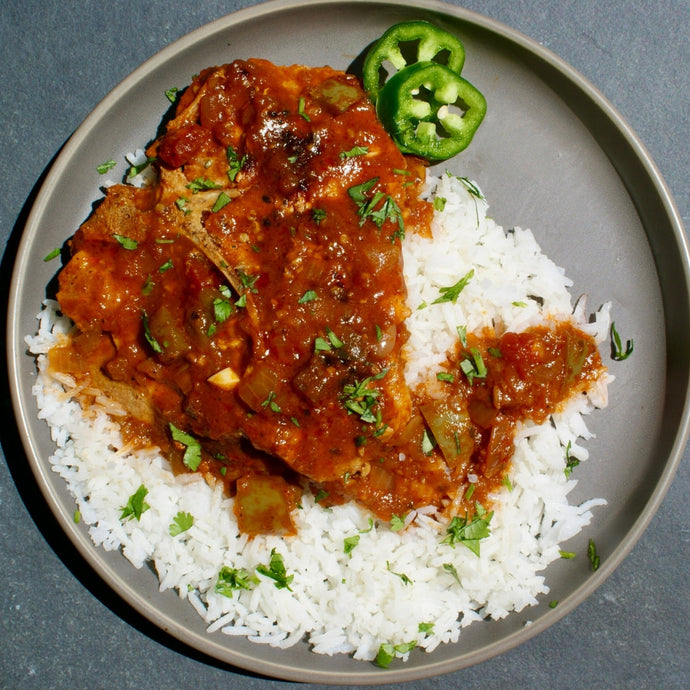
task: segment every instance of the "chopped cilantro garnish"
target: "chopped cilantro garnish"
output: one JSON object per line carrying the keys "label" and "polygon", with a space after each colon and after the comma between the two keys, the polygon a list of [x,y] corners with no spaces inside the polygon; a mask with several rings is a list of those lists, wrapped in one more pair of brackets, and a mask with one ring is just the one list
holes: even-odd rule
{"label": "chopped cilantro garnish", "polygon": [[612,358],[616,361],[623,361],[629,357],[633,352],[634,344],[632,339],[627,340],[625,350],[623,350],[621,338],[615,327],[615,322],[612,322],[611,327],[611,334],[612,342],[611,346]]}
{"label": "chopped cilantro garnish", "polygon": [[436,376],[437,380],[445,382],[453,382],[454,380],[454,375],[448,372],[437,372]]}
{"label": "chopped cilantro garnish", "polygon": [[171,87],[165,91],[165,95],[168,100],[172,103],[176,103],[177,97],[179,90],[177,87]]}
{"label": "chopped cilantro garnish", "polygon": [[305,121],[310,122],[310,118],[305,111],[305,99],[302,97],[300,97],[298,103],[298,113]]}
{"label": "chopped cilantro garnish", "polygon": [[118,234],[113,234],[113,236],[121,246],[125,249],[130,250],[135,250],[138,246],[138,242],[131,238]]}
{"label": "chopped cilantro garnish", "polygon": [[344,552],[346,555],[350,555],[354,548],[359,544],[360,538],[360,534],[357,534],[352,536],[344,538]]}
{"label": "chopped cilantro garnish", "polygon": [[470,349],[470,355],[466,355],[465,359],[460,362],[460,367],[467,377],[470,384],[472,384],[474,379],[484,379],[487,375],[487,369],[480,352],[475,348]]}
{"label": "chopped cilantro garnish", "polygon": [[444,570],[453,576],[456,581],[461,584],[460,578],[456,568],[452,563],[448,562],[443,564]]}
{"label": "chopped cilantro garnish", "polygon": [[414,583],[406,574],[397,572],[392,570],[389,561],[386,561],[386,567],[389,572],[394,575],[401,579],[404,585],[410,585]]}
{"label": "chopped cilantro garnish", "polygon": [[110,159],[103,163],[98,165],[96,169],[98,173],[102,175],[106,173],[112,169],[117,165],[115,159]]}
{"label": "chopped cilantro garnish", "polygon": [[422,452],[426,455],[431,454],[435,445],[435,442],[433,438],[425,428],[422,437],[421,446]]}
{"label": "chopped cilantro garnish", "polygon": [[134,517],[138,522],[140,519],[142,514],[147,511],[150,507],[145,501],[145,497],[149,492],[143,484],[138,487],[135,493],[130,496],[126,505],[121,510],[120,521]]}
{"label": "chopped cilantro garnish", "polygon": [[57,257],[60,255],[61,251],[60,247],[56,247],[43,258],[43,262],[48,262]]}
{"label": "chopped cilantro garnish", "polygon": [[390,527],[391,531],[395,532],[399,531],[403,529],[405,525],[405,516],[400,516],[393,514],[390,521]]}
{"label": "chopped cilantro garnish", "polygon": [[475,514],[470,522],[467,516],[464,517],[454,516],[449,524],[447,528],[447,535],[443,542],[453,547],[459,542],[463,544],[479,557],[480,547],[479,543],[481,539],[486,538],[490,535],[489,524],[493,515],[493,511],[487,512],[478,501],[475,505]]}
{"label": "chopped cilantro garnish", "polygon": [[433,203],[434,210],[441,212],[445,209],[445,206],[447,202],[447,198],[436,196]]}
{"label": "chopped cilantro garnish", "polygon": [[561,550],[559,553],[561,558],[571,560],[569,559],[573,559],[576,557],[576,553],[574,552],[565,551]]}
{"label": "chopped cilantro garnish", "polygon": [[344,151],[339,154],[340,159],[345,159],[357,156],[366,155],[369,151],[368,147],[364,146],[355,146],[348,151]]}
{"label": "chopped cilantro garnish", "polygon": [[173,423],[169,423],[169,427],[173,440],[185,446],[185,451],[183,457],[183,462],[187,467],[193,471],[197,470],[201,462],[201,446],[197,439],[176,427]]}
{"label": "chopped cilantro garnish", "polygon": [[169,532],[170,536],[174,537],[188,530],[193,526],[194,520],[193,516],[187,512],[179,511],[173,519],[173,521],[169,526]]}
{"label": "chopped cilantro garnish", "polygon": [[175,203],[179,210],[183,211],[185,215],[189,214],[191,212],[190,209],[187,209],[186,206],[189,201],[188,197],[180,197],[176,199]]}
{"label": "chopped cilantro garnish", "polygon": [[219,572],[214,589],[215,592],[229,598],[233,598],[233,591],[244,589],[245,590],[251,589],[252,584],[258,584],[259,580],[256,576],[251,575],[245,568],[231,568],[227,566],[223,566]]}
{"label": "chopped cilantro garnish", "polygon": [[592,571],[596,571],[599,567],[600,563],[600,559],[594,542],[591,538],[588,543],[588,547],[587,551],[591,566]]}
{"label": "chopped cilantro garnish", "polygon": [[228,299],[222,298],[215,298],[213,301],[213,306],[214,318],[217,323],[222,323],[228,319],[234,311],[232,303]]}
{"label": "chopped cilantro garnish", "polygon": [[318,225],[327,217],[327,213],[324,209],[318,208],[313,208],[311,214],[313,221]]}
{"label": "chopped cilantro garnish", "polygon": [[403,655],[411,651],[416,645],[416,641],[411,641],[411,642],[395,645],[388,643],[381,644],[374,663],[383,668],[389,668],[390,664],[396,656],[398,654]]}
{"label": "chopped cilantro garnish", "polygon": [[232,182],[234,182],[238,174],[245,165],[247,157],[246,155],[240,159],[232,146],[228,146],[226,150],[226,156],[229,166],[227,173],[228,178]]}
{"label": "chopped cilantro garnish", "polygon": [[159,354],[163,353],[163,349],[156,339],[152,334],[150,330],[147,312],[142,310],[141,320],[144,331],[144,335],[146,340],[149,344],[155,353]]}
{"label": "chopped cilantro garnish", "polygon": [[281,413],[281,408],[275,401],[276,396],[274,392],[270,391],[267,397],[261,404],[262,407],[268,407],[272,412],[277,413]]}
{"label": "chopped cilantro garnish", "polygon": [[427,622],[420,622],[418,626],[418,631],[421,633],[429,633],[433,632],[434,624],[435,623]]}
{"label": "chopped cilantro garnish", "polygon": [[173,263],[171,259],[168,259],[165,263],[160,266],[158,270],[161,274],[173,268]]}
{"label": "chopped cilantro garnish", "polygon": [[300,304],[304,304],[313,300],[317,299],[317,293],[313,290],[308,290],[299,298],[298,303]]}
{"label": "chopped cilantro garnish", "polygon": [[186,188],[190,189],[194,193],[201,191],[216,189],[221,188],[221,185],[207,178],[201,177],[197,177],[186,185]]}
{"label": "chopped cilantro garnish", "polygon": [[269,578],[273,579],[277,589],[281,589],[285,588],[292,591],[289,585],[294,580],[294,575],[287,575],[282,555],[273,548],[271,551],[270,560],[268,566],[261,564],[256,568],[257,572]]}
{"label": "chopped cilantro garnish", "polygon": [[569,441],[566,447],[565,452],[565,457],[566,463],[564,471],[566,477],[569,477],[572,472],[572,470],[580,464],[580,460],[574,456],[571,455],[571,442]]}
{"label": "chopped cilantro garnish", "polygon": [[459,295],[474,276],[474,268],[469,271],[452,286],[439,288],[441,296],[432,302],[432,304],[447,302],[455,303]]}
{"label": "chopped cilantro garnish", "polygon": [[369,198],[368,192],[375,186],[379,179],[377,176],[369,180],[348,189],[348,194],[358,206],[358,214],[360,218],[360,227],[369,219],[380,229],[386,220],[397,223],[398,229],[392,236],[392,240],[397,237],[404,238],[405,233],[402,212],[392,196],[379,191]]}
{"label": "chopped cilantro garnish", "polygon": [[328,492],[323,489],[320,489],[316,494],[314,499],[315,503],[318,503],[324,500],[328,497]]}
{"label": "chopped cilantro garnish", "polygon": [[231,198],[224,192],[220,192],[218,196],[214,205],[211,210],[215,213],[219,211],[231,202]]}

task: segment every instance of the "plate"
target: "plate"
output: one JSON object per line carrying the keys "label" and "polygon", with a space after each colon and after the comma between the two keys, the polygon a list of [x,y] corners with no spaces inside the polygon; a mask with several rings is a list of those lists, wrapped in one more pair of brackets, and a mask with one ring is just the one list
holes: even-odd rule
{"label": "plate", "polygon": [[[78,129],[56,159],[31,211],[17,255],[8,310],[8,367],[18,426],[36,479],[61,528],[92,567],[116,593],[165,632],[213,658],[250,671],[291,680],[339,684],[345,674],[352,685],[407,681],[452,671],[493,657],[539,633],[582,602],[619,564],[645,529],[669,486],[688,438],[690,351],[681,345],[690,341],[690,264],[680,219],[661,176],[638,139],[607,101],[572,68],[541,46],[501,24],[456,7],[430,2],[284,2],[279,0],[240,11],[193,32],[150,59],[112,91]],[[592,459],[579,471],[574,503],[595,495],[606,497],[609,506],[597,512],[591,528],[568,543],[568,549],[582,552],[591,536],[603,556],[601,568],[593,574],[584,559],[551,565],[546,579],[559,606],[550,610],[547,601],[500,621],[474,625],[463,631],[460,643],[438,647],[431,655],[414,650],[406,664],[395,664],[388,672],[345,657],[321,657],[310,652],[306,644],[282,651],[221,635],[208,635],[195,611],[172,592],[159,593],[155,575],[147,569],[135,570],[121,555],[94,548],[84,526],[73,523],[74,504],[61,479],[51,472],[47,460],[54,448],[47,427],[37,418],[31,387],[36,371],[22,338],[36,329],[35,316],[55,275],[56,263],[45,263],[42,258],[76,231],[101,195],[96,166],[114,155],[139,148],[154,137],[168,104],[163,95],[167,88],[187,85],[194,73],[209,65],[255,56],[281,63],[328,64],[344,70],[356,64],[365,48],[394,22],[421,16],[460,36],[468,52],[463,74],[483,91],[489,104],[487,117],[467,152],[439,167],[477,180],[491,204],[491,214],[501,225],[531,227],[543,250],[574,279],[573,294],[588,293],[590,307],[612,299],[614,320],[623,337],[635,337],[634,363],[609,363],[616,380],[611,387],[609,408],[590,419],[596,438],[586,444]]]}

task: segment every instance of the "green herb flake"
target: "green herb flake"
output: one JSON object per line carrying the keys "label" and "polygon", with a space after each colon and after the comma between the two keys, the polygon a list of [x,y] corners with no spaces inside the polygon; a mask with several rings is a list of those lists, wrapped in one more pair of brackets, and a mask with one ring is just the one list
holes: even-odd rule
{"label": "green herb flake", "polygon": [[135,240],[126,236],[118,234],[113,234],[113,236],[122,247],[127,250],[135,250],[138,246],[138,242]]}
{"label": "green herb flake", "polygon": [[224,192],[220,192],[211,210],[214,214],[219,211],[231,202],[231,198]]}
{"label": "green herb flake", "polygon": [[186,188],[190,189],[194,194],[203,191],[211,190],[216,189],[220,189],[221,185],[207,178],[201,177],[197,177],[186,185]]}
{"label": "green herb flake", "polygon": [[359,530],[359,533],[362,534],[368,533],[372,531],[374,527],[374,523],[373,518],[369,517],[368,520],[368,528]]}
{"label": "green herb flake", "polygon": [[565,450],[565,459],[566,463],[565,465],[564,472],[567,479],[571,474],[574,468],[580,464],[580,460],[571,454],[571,443],[569,440]]}
{"label": "green herb flake", "polygon": [[173,519],[173,521],[169,526],[169,533],[172,538],[188,530],[193,526],[194,520],[193,515],[187,512],[179,511]]}
{"label": "green herb flake", "polygon": [[433,203],[433,207],[435,211],[439,212],[443,212],[447,203],[447,199],[443,197],[435,196]]}
{"label": "green herb flake", "polygon": [[270,391],[267,397],[261,404],[262,407],[270,409],[273,413],[280,413],[281,409],[279,405],[275,402],[276,394],[272,391]]}
{"label": "green herb flake", "polygon": [[304,98],[300,96],[298,103],[298,113],[305,121],[310,122],[310,118],[305,111],[305,107],[306,103]]}
{"label": "green herb flake", "polygon": [[154,287],[154,283],[151,276],[149,274],[141,290],[141,291],[144,296],[148,296],[152,292]]}
{"label": "green herb flake", "polygon": [[358,156],[360,156],[368,154],[369,150],[367,146],[355,146],[348,151],[340,152],[339,156],[341,160],[343,160]]}
{"label": "green herb flake", "polygon": [[488,372],[482,356],[478,349],[474,348],[471,348],[470,353],[460,363],[460,367],[472,386],[474,379],[485,379]]}
{"label": "green herb flake", "polygon": [[460,340],[463,347],[467,348],[467,330],[466,326],[457,326],[456,329]]}
{"label": "green herb flake", "polygon": [[163,353],[163,348],[157,340],[151,333],[149,325],[148,316],[146,312],[142,310],[141,320],[144,331],[144,337],[155,353],[159,354]]}
{"label": "green herb flake", "polygon": [[73,518],[73,522],[78,525],[81,521],[81,513],[78,509],[74,511]]}
{"label": "green herb flake", "polygon": [[403,240],[405,233],[404,224],[401,210],[393,198],[389,195],[379,192],[374,193],[370,198],[368,194],[377,183],[380,178],[374,177],[369,180],[348,189],[348,194],[358,207],[358,213],[361,227],[369,218],[379,230],[386,220],[398,224],[398,229],[391,237],[392,241],[397,237]]}
{"label": "green herb flake", "polygon": [[43,258],[43,262],[48,262],[57,257],[60,256],[61,251],[60,247],[56,247]]}
{"label": "green herb flake", "polygon": [[591,566],[592,571],[596,571],[599,567],[600,563],[600,559],[594,542],[591,538],[588,543],[588,547],[587,552],[588,556]]}
{"label": "green herb flake", "polygon": [[106,173],[112,169],[117,165],[116,161],[113,159],[109,159],[109,160],[97,166],[96,169],[99,174],[102,175]]}
{"label": "green herb flake", "polygon": [[429,633],[433,633],[434,623],[428,622],[420,622],[418,625],[418,631],[423,634]]}
{"label": "green herb flake", "polygon": [[560,550],[559,553],[561,558],[565,559],[570,560],[574,559],[576,557],[576,553],[567,551]]}
{"label": "green herb flake", "polygon": [[465,490],[464,499],[466,500],[470,500],[476,489],[476,484],[470,483],[466,491]]}
{"label": "green herb flake", "polygon": [[226,148],[226,157],[228,162],[229,168],[227,172],[228,179],[232,182],[235,182],[237,175],[243,168],[247,159],[246,155],[241,158],[239,158],[236,151],[231,145]]}
{"label": "green herb flake", "polygon": [[389,572],[397,577],[402,581],[404,585],[410,585],[414,583],[406,574],[394,571],[391,568],[389,561],[386,561],[386,567]]}
{"label": "green herb flake", "polygon": [[461,585],[460,578],[456,568],[452,563],[448,562],[443,564],[443,569],[447,572]]}
{"label": "green herb flake", "polygon": [[151,507],[144,500],[149,490],[142,484],[129,498],[127,504],[121,510],[120,520],[123,521],[132,517],[139,521],[143,513],[147,511]]}
{"label": "green herb flake", "polygon": [[400,516],[393,514],[390,521],[390,527],[391,531],[396,532],[402,530],[405,526],[405,515]]}
{"label": "green herb flake", "polygon": [[148,167],[148,166],[157,159],[154,157],[147,157],[145,161],[141,163],[135,165],[131,165],[127,174],[127,179],[130,180],[135,177]]}
{"label": "green herb flake", "polygon": [[559,602],[557,600],[553,600],[549,602],[549,606],[552,610],[553,609],[557,607]]}
{"label": "green herb flake", "polygon": [[212,304],[213,308],[214,318],[217,323],[222,323],[228,319],[232,314],[234,310],[232,303],[228,300],[224,298],[215,298]]}
{"label": "green herb flake", "polygon": [[185,215],[191,213],[191,210],[186,208],[187,203],[189,202],[189,198],[185,197],[178,197],[175,202],[175,204],[181,212],[182,211]]}
{"label": "green herb flake", "polygon": [[173,105],[176,101],[178,96],[179,90],[177,87],[171,87],[164,92],[166,97]]}
{"label": "green herb flake", "polygon": [[475,514],[471,521],[467,515],[464,517],[454,516],[449,524],[447,528],[447,537],[441,542],[454,547],[456,543],[462,543],[474,553],[478,556],[480,555],[480,540],[490,536],[489,524],[493,516],[493,511],[487,512],[478,501],[475,505]]}
{"label": "green herb flake", "polygon": [[323,489],[319,489],[314,499],[315,503],[318,503],[326,499],[329,495],[327,491]]}
{"label": "green herb flake", "polygon": [[448,302],[455,303],[462,290],[464,289],[474,276],[474,269],[471,269],[453,285],[439,288],[440,296],[431,303],[434,304]]}
{"label": "green herb flake", "polygon": [[250,590],[253,584],[259,584],[259,579],[243,568],[232,568],[224,565],[219,572],[215,586],[214,591],[219,594],[229,598],[233,598],[233,592],[239,590]]}
{"label": "green herb flake", "polygon": [[161,274],[173,268],[173,264],[172,259],[168,259],[165,263],[160,266],[158,270]]}
{"label": "green herb flake", "polygon": [[327,217],[327,213],[324,209],[318,208],[312,208],[311,215],[313,221],[318,225]]}
{"label": "green herb flake", "polygon": [[615,326],[615,322],[612,322],[610,332],[611,330],[611,337],[612,341],[611,346],[611,357],[616,361],[624,361],[633,353],[634,343],[632,339],[627,340],[625,350],[623,350],[622,341],[620,336]]}
{"label": "green herb flake", "polygon": [[437,372],[436,377],[438,381],[446,382],[450,382],[449,383],[454,381],[454,375],[448,372]]}
{"label": "green herb flake", "polygon": [[344,538],[344,552],[346,555],[350,555],[354,548],[359,544],[360,538],[360,534],[357,534],[352,536]]}
{"label": "green herb flake", "polygon": [[394,659],[398,655],[402,656],[410,652],[416,645],[415,641],[409,642],[396,645],[389,643],[383,643],[381,644],[376,657],[375,662],[379,667],[385,668],[389,668],[390,664]]}
{"label": "green herb flake", "polygon": [[426,455],[430,455],[433,450],[435,446],[435,442],[433,438],[425,428],[422,437],[421,446],[422,452]]}
{"label": "green herb flake", "polygon": [[350,413],[358,415],[361,420],[367,423],[371,423],[376,424],[379,429],[383,428],[381,424],[380,413],[376,408],[380,391],[368,387],[370,382],[382,379],[388,371],[387,367],[377,374],[366,378],[359,382],[352,384],[346,384],[343,389],[342,405]]}
{"label": "green herb flake", "polygon": [[502,483],[506,488],[509,492],[512,492],[514,487],[510,478],[508,475],[505,475],[502,480]]}
{"label": "green herb flake", "polygon": [[304,304],[317,299],[317,293],[313,290],[308,290],[298,299],[298,304]]}
{"label": "green herb flake", "polygon": [[287,575],[284,563],[283,557],[274,547],[271,551],[269,566],[261,564],[256,567],[257,572],[273,580],[277,589],[286,589],[292,591],[289,585],[294,580],[294,575]]}
{"label": "green herb flake", "polygon": [[178,428],[170,421],[169,428],[173,440],[185,446],[183,458],[183,462],[191,471],[196,471],[201,463],[201,446],[198,440]]}
{"label": "green herb flake", "polygon": [[512,304],[513,306],[522,308],[527,307],[527,303],[526,303],[523,301],[513,301]]}

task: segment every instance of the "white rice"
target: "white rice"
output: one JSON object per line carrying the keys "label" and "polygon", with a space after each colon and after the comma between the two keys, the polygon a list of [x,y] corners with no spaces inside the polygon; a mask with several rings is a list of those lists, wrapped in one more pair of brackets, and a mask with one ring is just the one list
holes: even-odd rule
{"label": "white rice", "polygon": [[[54,471],[65,479],[93,542],[108,551],[119,550],[137,569],[150,562],[159,576],[161,590],[173,589],[190,603],[208,625],[208,633],[246,636],[254,642],[285,648],[306,639],[316,654],[350,654],[361,660],[374,660],[382,642],[397,645],[412,643],[430,652],[440,644],[458,641],[462,628],[478,620],[501,618],[530,606],[549,591],[542,571],[559,556],[560,545],[590,523],[593,508],[606,504],[602,498],[571,506],[567,497],[577,482],[564,476],[565,448],[582,462],[588,458],[581,441],[590,437],[584,418],[593,408],[606,405],[606,375],[594,391],[571,402],[567,409],[543,425],[521,425],[510,475],[513,490],[503,489],[496,495],[490,536],[482,541],[480,558],[461,544],[454,548],[441,542],[446,530],[428,509],[407,516],[408,527],[399,533],[376,521],[370,531],[369,513],[353,504],[324,509],[306,494],[294,516],[299,533],[295,539],[264,536],[250,540],[238,533],[230,498],[195,474],[174,476],[156,449],[138,450],[124,446],[116,420],[120,412],[106,399],[84,411],[73,398],[78,391],[69,376],[49,376],[45,353],[71,328],[55,302],[47,301],[39,317],[39,333],[26,339],[40,371],[34,389],[40,416],[49,424],[57,449],[49,459]],[[427,194],[445,198],[445,210],[435,215],[432,241],[409,235],[403,246],[410,307],[407,379],[413,387],[426,380],[425,372],[442,361],[462,325],[470,331],[488,326],[516,330],[550,319],[572,319],[602,342],[609,330],[609,305],[605,305],[588,324],[583,300],[573,309],[568,289],[571,285],[562,270],[542,254],[530,230],[505,231],[487,216],[487,201],[468,192],[468,184],[453,176],[429,180]],[[277,589],[273,580],[262,576],[252,590],[236,591],[231,599],[213,591],[223,565],[253,571],[260,564],[268,564],[272,548],[282,554],[287,572],[295,576],[288,589]],[[142,483],[149,490],[145,500],[150,507],[139,519],[120,520],[121,508]],[[474,276],[455,303],[432,304],[440,287],[452,285],[473,268]],[[168,528],[179,511],[192,513],[195,522],[189,530],[172,538]],[[344,551],[344,539],[359,534],[359,543],[348,556]],[[420,632],[419,623],[434,624],[429,632]],[[452,563],[460,582],[445,568]]]}

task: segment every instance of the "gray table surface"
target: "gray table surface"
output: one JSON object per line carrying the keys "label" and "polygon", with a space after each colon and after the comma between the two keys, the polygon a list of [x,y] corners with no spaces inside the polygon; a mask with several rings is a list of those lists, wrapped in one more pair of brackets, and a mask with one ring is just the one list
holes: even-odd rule
{"label": "gray table surface", "polygon": [[[0,477],[0,688],[175,687],[284,688],[292,684],[248,675],[215,663],[176,644],[122,605],[106,586],[64,563],[70,548],[54,525],[29,472],[14,432],[6,382],[2,390],[2,454]],[[206,0],[185,4],[168,0],[62,0],[0,1],[0,232],[2,245],[3,303],[7,300],[7,280],[26,215],[51,159],[92,108],[127,74],[167,44],[211,20],[255,3],[250,0]],[[688,592],[690,453],[687,448],[679,472],[652,524],[616,572],[583,604],[542,634],[498,658],[469,669],[414,684],[415,688],[488,687],[690,687],[690,601]],[[562,57],[594,84],[613,103],[647,147],[670,188],[686,228],[690,211],[690,98],[690,1],[676,0],[468,0],[462,5],[516,28]]]}

